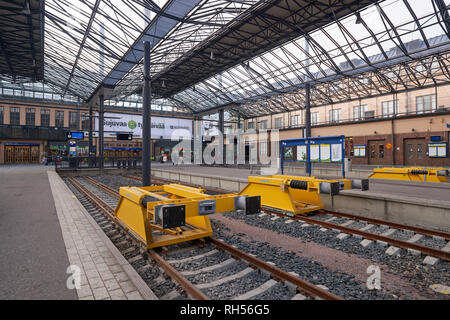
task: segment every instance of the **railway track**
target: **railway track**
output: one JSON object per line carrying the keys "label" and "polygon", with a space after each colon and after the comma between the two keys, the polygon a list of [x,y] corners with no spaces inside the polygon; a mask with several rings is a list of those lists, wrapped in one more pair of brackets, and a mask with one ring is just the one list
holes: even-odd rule
{"label": "railway track", "polygon": [[[81,196],[81,202],[90,209],[94,208],[102,214],[93,214],[101,227],[107,230],[107,235],[119,240],[123,236],[127,240],[121,240],[121,245],[125,245],[124,255],[134,255],[129,259],[133,261],[150,259],[146,265],[148,269],[151,263],[156,263],[163,273],[151,282],[157,284],[163,282],[165,274],[181,287],[189,298],[201,300],[223,298],[230,299],[251,299],[265,297],[270,297],[271,290],[286,290],[290,292],[293,299],[318,299],[337,300],[341,298],[323,289],[277,267],[242,251],[218,239],[209,238],[207,246],[198,248],[198,252],[194,249],[188,257],[166,259],[154,250],[146,250],[141,242],[134,238],[114,217],[114,208],[119,198],[118,192],[111,188],[88,177],[83,178],[68,178],[68,182],[76,189]],[[180,288],[172,288],[172,290],[164,294],[162,298],[167,299],[180,298]],[[222,296],[225,291],[227,296]],[[208,265],[204,266],[205,261]],[[193,264],[196,268],[192,269]],[[219,262],[216,261],[219,256]]]}
{"label": "railway track", "polygon": [[[415,242],[420,240],[421,236],[437,238],[449,241],[450,237],[449,233],[401,224],[388,221],[358,216],[346,213],[341,213],[324,210],[319,211],[316,217],[295,216],[294,217],[270,208],[264,207],[262,212],[289,218],[291,220],[303,222],[308,225],[316,225],[326,229],[338,231],[343,234],[354,235],[372,241],[388,244],[392,247],[391,251],[396,253],[396,248],[400,248],[414,252],[419,252],[425,255],[442,259],[450,262],[450,251],[431,247]],[[395,238],[396,231],[408,231],[414,235],[407,240]],[[152,182],[156,184],[171,183],[175,183],[172,181],[152,177]],[[348,227],[355,222],[366,222],[366,227],[361,229]],[[374,230],[377,225],[388,229],[378,233],[369,231],[370,229]],[[225,193],[224,190],[210,188],[206,188],[209,192],[218,193]],[[330,222],[339,218],[345,218],[344,222],[340,224]],[[124,175],[124,177],[138,181],[142,181],[139,177]],[[317,219],[322,215],[329,215],[333,217],[326,220]]]}

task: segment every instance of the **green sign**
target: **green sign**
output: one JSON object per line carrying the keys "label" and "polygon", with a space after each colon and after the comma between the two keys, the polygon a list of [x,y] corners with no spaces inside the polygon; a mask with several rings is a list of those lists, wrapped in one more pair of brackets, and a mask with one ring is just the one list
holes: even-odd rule
{"label": "green sign", "polygon": [[135,121],[134,120],[130,120],[128,123],[128,127],[133,130],[134,129],[135,129],[137,125]]}

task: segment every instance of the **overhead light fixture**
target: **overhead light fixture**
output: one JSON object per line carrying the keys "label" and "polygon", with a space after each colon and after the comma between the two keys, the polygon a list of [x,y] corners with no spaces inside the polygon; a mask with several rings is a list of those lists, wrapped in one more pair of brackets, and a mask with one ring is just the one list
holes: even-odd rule
{"label": "overhead light fixture", "polygon": [[21,13],[26,15],[30,15],[31,13],[29,5],[29,1],[27,0],[25,3],[24,9],[21,12]]}
{"label": "overhead light fixture", "polygon": [[162,87],[165,88],[166,86],[165,85],[165,81],[163,79],[162,83]]}
{"label": "overhead light fixture", "polygon": [[213,60],[214,60],[214,54],[212,50],[210,54],[210,59]]}
{"label": "overhead light fixture", "polygon": [[363,23],[363,20],[362,20],[360,12],[356,12],[356,19],[355,24],[359,24]]}

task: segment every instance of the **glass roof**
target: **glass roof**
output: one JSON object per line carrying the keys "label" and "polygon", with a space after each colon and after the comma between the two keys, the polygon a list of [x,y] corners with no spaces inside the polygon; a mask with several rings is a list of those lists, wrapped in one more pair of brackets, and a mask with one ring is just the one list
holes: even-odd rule
{"label": "glass roof", "polygon": [[[165,99],[155,100],[158,105],[187,110],[196,113],[212,112],[224,106],[247,117],[298,109],[304,105],[304,85],[311,83],[313,104],[330,103],[374,93],[380,94],[427,85],[429,80],[435,84],[450,81],[444,69],[448,64],[448,53],[450,49],[450,26],[448,15],[450,0],[386,0],[377,2],[341,19],[329,19],[323,26],[225,70]],[[89,101],[103,84],[114,86],[110,100],[112,104],[123,103],[124,99],[135,101],[137,108],[141,98],[135,98],[143,83],[143,41],[151,41],[151,76],[160,74],[186,59],[196,59],[193,49],[200,47],[224,30],[232,27],[250,12],[255,13],[263,5],[271,4],[274,12],[287,9],[293,0],[270,1],[263,0],[45,0],[44,82],[61,96],[79,97],[84,102]],[[255,31],[251,38],[271,40],[271,35]],[[336,10],[345,5],[346,1],[336,1]],[[315,1],[316,9],[330,1]],[[418,72],[418,65],[424,66],[425,72]],[[211,52],[211,59],[221,52]],[[250,24],[248,34],[255,27]],[[289,21],[278,21],[281,26]],[[333,10],[333,5],[328,4],[328,9]],[[269,16],[261,16],[262,21]]]}
{"label": "glass roof", "polygon": [[[352,79],[353,75],[370,71],[378,73],[391,64],[408,61],[428,54],[446,52],[450,47],[448,31],[442,21],[442,16],[436,12],[436,6],[433,1],[405,0],[388,0],[376,5],[371,6],[360,12],[362,23],[356,23],[356,15],[350,16],[292,41],[212,77],[184,91],[174,95],[176,99],[189,105],[197,112],[213,109],[219,105],[238,105],[243,114],[254,115],[263,112],[259,109],[249,113],[245,108],[255,105],[263,109],[265,104],[276,101],[274,111],[266,108],[265,113],[298,109],[301,105],[300,101],[279,102],[285,98],[290,99],[289,94],[282,94],[305,86],[306,81],[314,84],[331,81],[337,86],[343,86],[333,79]],[[270,96],[277,96],[270,101]],[[445,0],[447,7],[450,1]],[[255,103],[256,98],[262,100]]]}

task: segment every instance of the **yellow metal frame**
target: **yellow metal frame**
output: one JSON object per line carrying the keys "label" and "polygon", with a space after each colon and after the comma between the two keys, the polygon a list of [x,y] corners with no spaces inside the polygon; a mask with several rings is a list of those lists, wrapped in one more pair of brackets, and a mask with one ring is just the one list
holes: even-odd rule
{"label": "yellow metal frame", "polygon": [[311,181],[319,183],[326,182],[324,183],[328,183],[339,182],[341,186],[342,185],[344,186],[343,190],[348,190],[352,189],[352,180],[343,178],[339,179],[322,179],[312,176],[311,177],[307,176],[298,176],[278,175],[272,175],[271,177],[275,178],[296,180],[307,181]]}
{"label": "yellow metal frame", "polygon": [[[374,179],[381,179],[400,180],[409,181],[432,182],[438,182],[436,183],[448,182],[447,175],[438,175],[438,171],[443,171],[447,172],[447,169],[443,168],[412,167],[406,168],[375,168],[369,178]],[[416,174],[417,171],[427,171],[427,174]]]}
{"label": "yellow metal frame", "polygon": [[[167,185],[146,187],[120,187],[120,199],[115,211],[115,218],[129,231],[149,249],[212,236],[213,233],[208,215],[199,215],[199,201],[208,200],[215,200],[215,212],[219,213],[231,211],[235,211],[235,199],[238,195],[237,194],[215,195],[213,196],[204,194],[205,190],[200,188],[195,188],[177,184],[171,184]],[[165,229],[155,223],[155,207],[162,205],[172,205],[185,205],[186,227],[179,228]],[[145,196],[150,196],[161,201],[148,202],[145,208],[141,203]]]}
{"label": "yellow metal frame", "polygon": [[319,193],[319,182],[315,181],[314,178],[308,179],[308,185],[306,190],[291,188],[289,183],[293,180],[301,180],[302,177],[284,176],[248,176],[248,184],[238,195],[261,196],[261,205],[264,206],[274,208],[293,215],[306,214],[310,212],[316,211],[324,208],[324,204],[321,200]]}

